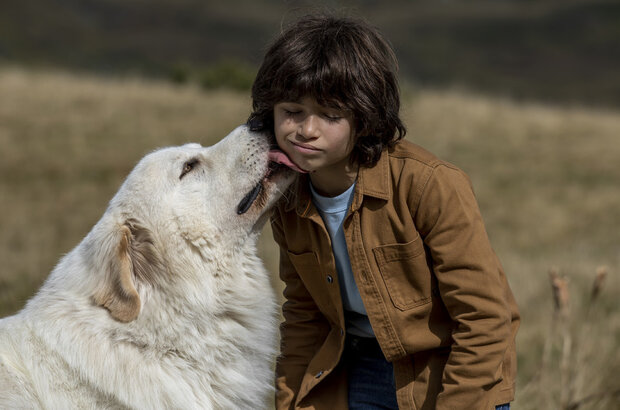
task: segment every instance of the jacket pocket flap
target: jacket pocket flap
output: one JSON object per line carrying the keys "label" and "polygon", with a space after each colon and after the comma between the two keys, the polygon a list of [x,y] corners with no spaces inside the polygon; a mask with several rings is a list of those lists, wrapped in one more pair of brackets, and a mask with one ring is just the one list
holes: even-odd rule
{"label": "jacket pocket flap", "polygon": [[373,249],[378,268],[393,305],[400,310],[407,310],[430,302],[432,295],[432,274],[427,262],[424,246],[419,236],[410,242],[396,244],[384,245]]}

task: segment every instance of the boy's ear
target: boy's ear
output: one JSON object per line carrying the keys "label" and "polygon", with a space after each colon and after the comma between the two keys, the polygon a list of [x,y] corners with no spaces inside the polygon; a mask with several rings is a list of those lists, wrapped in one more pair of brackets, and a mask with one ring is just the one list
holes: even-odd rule
{"label": "boy's ear", "polygon": [[114,319],[124,323],[131,322],[138,317],[141,307],[141,301],[137,289],[138,283],[154,283],[155,275],[163,271],[163,265],[151,238],[150,231],[140,226],[133,220],[127,222],[120,227],[120,231],[117,237],[118,242],[113,253],[109,258],[107,270],[102,284],[93,296],[95,303],[107,309]]}

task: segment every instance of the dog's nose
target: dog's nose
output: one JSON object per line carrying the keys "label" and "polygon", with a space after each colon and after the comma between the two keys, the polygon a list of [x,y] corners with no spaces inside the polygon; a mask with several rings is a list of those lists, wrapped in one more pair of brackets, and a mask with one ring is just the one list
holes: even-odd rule
{"label": "dog's nose", "polygon": [[254,132],[263,131],[265,126],[264,122],[260,119],[256,117],[253,117],[248,120],[247,125],[249,128],[249,130]]}

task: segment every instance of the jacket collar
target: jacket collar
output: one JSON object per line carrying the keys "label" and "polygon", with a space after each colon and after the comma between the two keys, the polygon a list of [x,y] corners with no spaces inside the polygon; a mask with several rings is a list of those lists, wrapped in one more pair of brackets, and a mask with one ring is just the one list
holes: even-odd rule
{"label": "jacket collar", "polygon": [[[382,152],[378,162],[372,167],[360,167],[356,184],[354,196],[351,207],[352,212],[356,211],[361,206],[364,196],[368,196],[386,200],[390,199],[392,190],[390,174],[389,153],[387,149]],[[291,187],[289,199],[284,210],[290,211],[294,208],[299,216],[308,216],[309,212],[313,208],[309,186],[309,175],[300,173]]]}

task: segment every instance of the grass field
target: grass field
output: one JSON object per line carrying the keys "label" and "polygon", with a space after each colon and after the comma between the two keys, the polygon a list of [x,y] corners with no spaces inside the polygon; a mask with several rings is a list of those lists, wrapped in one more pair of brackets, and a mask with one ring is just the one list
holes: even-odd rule
{"label": "grass field", "polygon": [[[408,127],[408,137],[464,169],[471,176],[492,243],[504,265],[524,318],[518,339],[519,376],[516,409],[565,408],[618,409],[620,360],[617,350],[620,340],[619,271],[620,263],[620,112],[526,104],[450,90],[404,89],[402,114]],[[190,86],[181,87],[139,79],[104,79],[60,72],[34,72],[6,66],[0,72],[0,317],[16,312],[36,290],[62,255],[72,249],[96,222],[128,172],[142,156],[155,148],[192,141],[211,145],[247,118],[250,107],[249,95],[224,91],[205,92]],[[567,277],[571,306],[555,313],[548,272],[553,267]],[[267,228],[259,246],[267,266],[274,274],[274,285],[280,287],[276,275],[276,251]],[[607,277],[595,301],[590,303],[589,294],[597,267],[607,265]]]}

